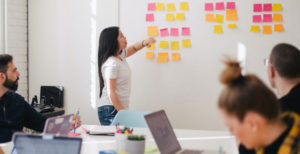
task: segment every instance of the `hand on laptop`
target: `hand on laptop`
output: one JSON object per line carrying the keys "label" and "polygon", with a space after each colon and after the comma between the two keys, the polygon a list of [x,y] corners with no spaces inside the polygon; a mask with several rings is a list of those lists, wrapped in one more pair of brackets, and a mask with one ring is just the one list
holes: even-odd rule
{"label": "hand on laptop", "polygon": [[[77,128],[81,126],[81,122],[80,117],[78,114],[74,114],[73,117],[72,126],[71,124],[71,129],[74,129],[75,126]],[[76,122],[76,126],[75,124]]]}

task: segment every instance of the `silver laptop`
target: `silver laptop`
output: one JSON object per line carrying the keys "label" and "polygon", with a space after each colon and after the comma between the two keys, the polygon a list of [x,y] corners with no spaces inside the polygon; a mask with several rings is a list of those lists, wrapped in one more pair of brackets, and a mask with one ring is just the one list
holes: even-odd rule
{"label": "silver laptop", "polygon": [[49,135],[42,135],[44,136],[38,135],[32,135],[20,133],[15,133],[13,137],[13,142],[14,146],[11,153],[14,154],[80,154],[82,140],[83,139],[79,138],[61,137]]}
{"label": "silver laptop", "polygon": [[201,154],[202,152],[203,151],[193,150],[182,150],[182,149],[178,141],[171,125],[164,110],[159,110],[161,111],[154,112],[145,116],[145,119],[157,145],[159,150],[162,154]]}
{"label": "silver laptop", "polygon": [[73,114],[69,114],[67,115],[54,117],[52,118],[48,118],[46,121],[46,122],[43,133],[45,134],[49,134],[61,136],[68,136],[68,134],[70,131],[71,124],[73,120]]}

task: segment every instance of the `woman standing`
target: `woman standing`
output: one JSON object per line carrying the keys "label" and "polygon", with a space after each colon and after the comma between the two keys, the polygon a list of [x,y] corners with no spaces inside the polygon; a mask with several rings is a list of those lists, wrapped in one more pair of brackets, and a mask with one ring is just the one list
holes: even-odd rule
{"label": "woman standing", "polygon": [[100,102],[98,105],[98,115],[101,125],[110,125],[118,111],[124,109],[128,108],[129,102],[131,82],[131,72],[128,64],[126,58],[134,54],[145,46],[149,46],[153,43],[155,43],[155,39],[151,38],[138,42],[131,46],[127,48],[127,43],[126,38],[118,27],[108,27],[102,31],[100,37],[99,41],[98,58],[98,69],[100,85]]}

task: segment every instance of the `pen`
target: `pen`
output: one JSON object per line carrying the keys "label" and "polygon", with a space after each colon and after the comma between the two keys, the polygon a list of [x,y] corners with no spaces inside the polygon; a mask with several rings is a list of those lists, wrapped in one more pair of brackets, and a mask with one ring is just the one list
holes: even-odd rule
{"label": "pen", "polygon": [[74,131],[73,131],[75,135],[76,131],[76,127],[77,121],[77,117],[79,114],[79,107],[76,114],[77,115],[75,120]]}

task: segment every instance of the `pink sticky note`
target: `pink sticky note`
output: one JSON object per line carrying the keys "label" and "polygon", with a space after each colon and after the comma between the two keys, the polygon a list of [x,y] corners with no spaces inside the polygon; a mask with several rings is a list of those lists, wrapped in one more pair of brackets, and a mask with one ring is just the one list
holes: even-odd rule
{"label": "pink sticky note", "polygon": [[160,29],[160,35],[161,37],[165,37],[169,35],[168,30],[168,28],[163,28],[165,29]]}
{"label": "pink sticky note", "polygon": [[205,3],[205,11],[213,11],[214,7],[213,8],[213,3]]}
{"label": "pink sticky note", "polygon": [[154,14],[152,13],[150,14],[146,14],[146,21],[150,22],[154,21]]}
{"label": "pink sticky note", "polygon": [[155,11],[156,9],[156,4],[154,3],[148,3],[148,11]]}
{"label": "pink sticky note", "polygon": [[262,21],[261,16],[262,15],[253,15],[253,23],[258,23]]}
{"label": "pink sticky note", "polygon": [[272,22],[272,14],[264,14],[263,17],[263,22]]}
{"label": "pink sticky note", "polygon": [[178,29],[179,28],[171,28],[171,34],[169,35],[174,36],[178,36],[178,32],[179,34]]}
{"label": "pink sticky note", "polygon": [[224,2],[217,2],[216,5],[216,10],[224,10]]}
{"label": "pink sticky note", "polygon": [[180,35],[186,36],[190,35],[190,28],[188,27],[182,27],[182,34]]}
{"label": "pink sticky note", "polygon": [[253,11],[256,12],[262,12],[262,4],[254,4],[253,7]]}
{"label": "pink sticky note", "polygon": [[232,10],[233,10],[237,7],[235,7],[235,2],[227,2],[227,4],[226,8]]}
{"label": "pink sticky note", "polygon": [[263,4],[263,11],[270,12],[272,11],[272,4],[270,3],[265,3],[267,4]]}

